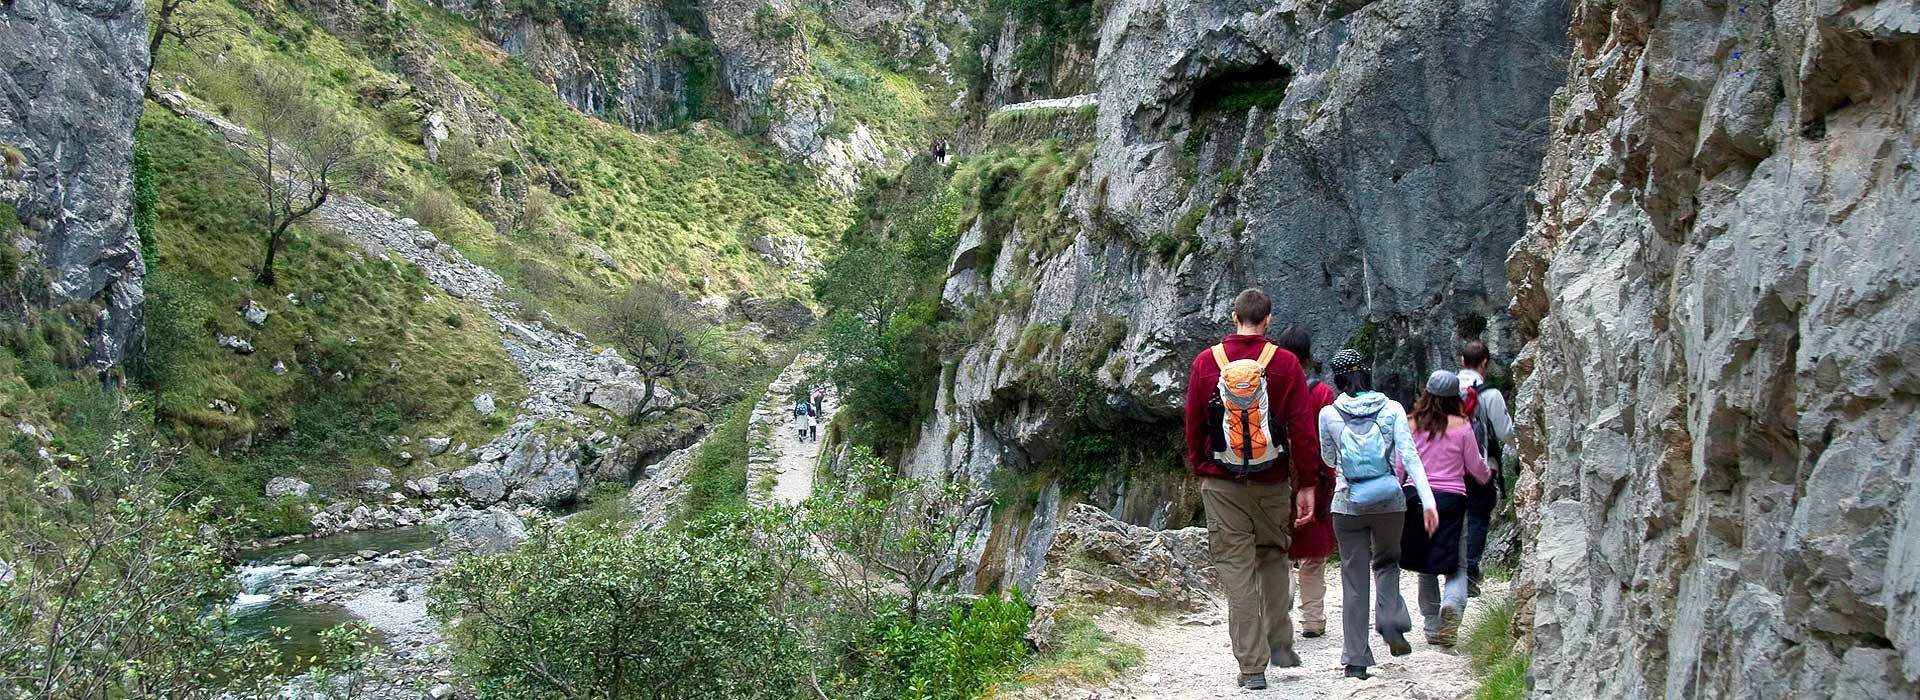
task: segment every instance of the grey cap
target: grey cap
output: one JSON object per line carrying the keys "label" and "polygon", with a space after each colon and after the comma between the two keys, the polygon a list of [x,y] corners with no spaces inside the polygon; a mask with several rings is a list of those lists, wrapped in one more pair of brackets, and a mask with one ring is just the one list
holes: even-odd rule
{"label": "grey cap", "polygon": [[1458,377],[1453,371],[1443,370],[1436,370],[1429,377],[1426,384],[1426,391],[1430,394],[1442,397],[1461,397],[1460,382]]}

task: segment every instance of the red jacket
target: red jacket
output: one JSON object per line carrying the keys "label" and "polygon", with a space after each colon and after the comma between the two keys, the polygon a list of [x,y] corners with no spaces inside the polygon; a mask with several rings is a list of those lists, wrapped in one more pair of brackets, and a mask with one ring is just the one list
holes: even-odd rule
{"label": "red jacket", "polygon": [[[1321,464],[1317,431],[1317,410],[1308,395],[1305,376],[1297,360],[1291,353],[1281,350],[1275,353],[1267,367],[1267,385],[1275,430],[1285,432],[1291,470],[1279,465],[1251,476],[1248,480],[1259,483],[1276,483],[1290,476],[1296,490],[1318,485]],[[1201,351],[1193,361],[1186,395],[1184,424],[1186,456],[1193,474],[1203,477],[1233,478],[1213,460],[1208,449],[1207,406],[1219,380],[1220,369],[1210,349]],[[1257,359],[1267,340],[1264,336],[1235,334],[1222,339],[1229,360]]]}
{"label": "red jacket", "polygon": [[[1320,470],[1320,485],[1316,495],[1313,521],[1300,528],[1295,528],[1289,549],[1289,557],[1294,560],[1323,559],[1331,555],[1336,544],[1332,528],[1330,508],[1333,493],[1334,473],[1332,467],[1322,464]],[[1336,393],[1330,385],[1323,382],[1311,385],[1309,393],[1310,402],[1317,416],[1319,410],[1335,401]]]}

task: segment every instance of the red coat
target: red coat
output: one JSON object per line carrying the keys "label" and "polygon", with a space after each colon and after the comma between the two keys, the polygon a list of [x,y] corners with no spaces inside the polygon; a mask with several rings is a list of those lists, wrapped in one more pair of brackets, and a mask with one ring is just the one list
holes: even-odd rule
{"label": "red coat", "polygon": [[[1266,369],[1269,404],[1274,412],[1274,428],[1285,430],[1291,469],[1275,467],[1251,476],[1247,480],[1258,483],[1276,483],[1290,477],[1296,490],[1319,484],[1321,467],[1317,430],[1317,406],[1312,405],[1307,395],[1305,376],[1297,360],[1291,353],[1280,349],[1270,360]],[[1232,478],[1231,474],[1217,464],[1208,452],[1207,405],[1220,377],[1220,368],[1210,349],[1199,352],[1192,364],[1184,412],[1185,449],[1190,468],[1197,477]],[[1260,335],[1231,335],[1222,340],[1228,360],[1255,359],[1270,341]]]}
{"label": "red coat", "polygon": [[[1314,520],[1304,527],[1295,530],[1289,551],[1289,558],[1296,560],[1325,559],[1333,552],[1336,544],[1333,532],[1330,508],[1334,487],[1334,473],[1332,467],[1322,463],[1321,468],[1321,479],[1316,495]],[[1316,415],[1320,409],[1333,403],[1337,394],[1329,384],[1317,383],[1310,388],[1308,393]]]}

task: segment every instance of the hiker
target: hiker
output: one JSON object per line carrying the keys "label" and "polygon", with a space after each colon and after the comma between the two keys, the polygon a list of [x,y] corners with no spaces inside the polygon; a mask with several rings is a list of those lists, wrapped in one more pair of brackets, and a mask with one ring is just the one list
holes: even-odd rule
{"label": "hiker", "polygon": [[1340,350],[1327,362],[1340,396],[1320,412],[1317,420],[1322,461],[1335,467],[1335,492],[1331,507],[1335,538],[1341,555],[1343,648],[1341,661],[1349,678],[1367,679],[1374,660],[1368,638],[1368,600],[1370,583],[1374,596],[1373,624],[1395,657],[1412,653],[1405,636],[1413,626],[1399,586],[1401,551],[1409,500],[1391,463],[1396,458],[1415,491],[1422,514],[1418,525],[1429,533],[1437,527],[1439,515],[1434,506],[1434,498],[1402,406],[1373,389],[1371,370],[1357,349]]}
{"label": "hiker", "polygon": [[820,410],[817,403],[809,403],[809,413],[807,421],[808,427],[808,438],[813,442],[819,442]]}
{"label": "hiker", "polygon": [[[1304,638],[1317,638],[1325,634],[1325,565],[1335,546],[1330,507],[1333,497],[1334,472],[1331,466],[1323,462],[1320,467],[1312,520],[1294,533],[1288,552],[1289,558],[1296,568],[1301,632]],[[1310,377],[1316,367],[1311,352],[1311,335],[1299,325],[1291,325],[1278,335],[1276,342],[1280,347],[1292,353]],[[1317,379],[1309,379],[1306,388],[1310,406],[1315,415],[1335,401],[1335,394],[1331,386]]]}
{"label": "hiker", "polygon": [[1480,451],[1492,476],[1490,483],[1472,482],[1468,483],[1468,506],[1466,526],[1469,596],[1477,596],[1482,574],[1480,563],[1485,550],[1492,517],[1497,510],[1505,487],[1503,460],[1514,426],[1502,392],[1487,384],[1486,375],[1491,363],[1487,345],[1482,341],[1476,340],[1465,344],[1460,355],[1461,370],[1457,374],[1461,387],[1465,411],[1473,427]]}
{"label": "hiker", "polygon": [[1291,591],[1286,554],[1293,529],[1311,519],[1319,462],[1312,414],[1305,390],[1305,379],[1297,360],[1266,339],[1271,320],[1271,299],[1259,289],[1246,289],[1235,298],[1231,312],[1236,332],[1194,357],[1185,399],[1184,432],[1187,461],[1199,481],[1209,534],[1209,548],[1228,601],[1228,632],[1239,669],[1238,684],[1243,689],[1265,689],[1267,666],[1298,667],[1290,615]]}
{"label": "hiker", "polygon": [[804,396],[796,399],[793,409],[794,423],[798,439],[804,441],[807,436],[810,426],[811,407]]}
{"label": "hiker", "polygon": [[814,442],[818,442],[818,431],[820,420],[824,415],[824,392],[820,387],[815,387],[809,396],[813,418],[812,432],[811,436]]}
{"label": "hiker", "polygon": [[[1464,526],[1467,510],[1467,479],[1491,480],[1465,411],[1458,376],[1448,370],[1433,371],[1413,410],[1414,440],[1439,512],[1439,525],[1422,533],[1409,528],[1403,543],[1403,567],[1419,572],[1419,599],[1428,644],[1451,648],[1466,605],[1468,589]],[[1445,576],[1444,592],[1439,581]]]}

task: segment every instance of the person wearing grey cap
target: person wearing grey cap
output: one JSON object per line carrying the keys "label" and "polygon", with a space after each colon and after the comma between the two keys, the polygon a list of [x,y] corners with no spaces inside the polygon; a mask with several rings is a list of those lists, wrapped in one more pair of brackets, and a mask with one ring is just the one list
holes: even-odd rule
{"label": "person wearing grey cap", "polygon": [[[1454,372],[1440,370],[1432,373],[1412,412],[1414,441],[1441,517],[1437,527],[1424,533],[1408,527],[1403,548],[1402,566],[1420,573],[1419,601],[1428,643],[1440,646],[1452,646],[1466,605],[1469,579],[1464,548],[1464,530],[1468,501],[1467,477],[1486,483],[1491,477],[1479,449],[1477,438],[1465,411],[1459,378]],[[1443,574],[1445,578],[1444,592],[1439,581]]]}
{"label": "person wearing grey cap", "polygon": [[[1332,405],[1322,408],[1317,420],[1322,461],[1335,468],[1335,491],[1330,507],[1339,554],[1342,591],[1342,663],[1349,678],[1367,679],[1374,662],[1368,631],[1370,592],[1373,599],[1372,623],[1395,657],[1412,653],[1405,635],[1413,626],[1400,588],[1403,530],[1411,527],[1431,532],[1439,522],[1431,491],[1402,406],[1373,388],[1371,370],[1357,349],[1342,349],[1327,362],[1340,393]],[[1417,494],[1420,518],[1408,518],[1409,499],[1404,496],[1395,461]]]}

